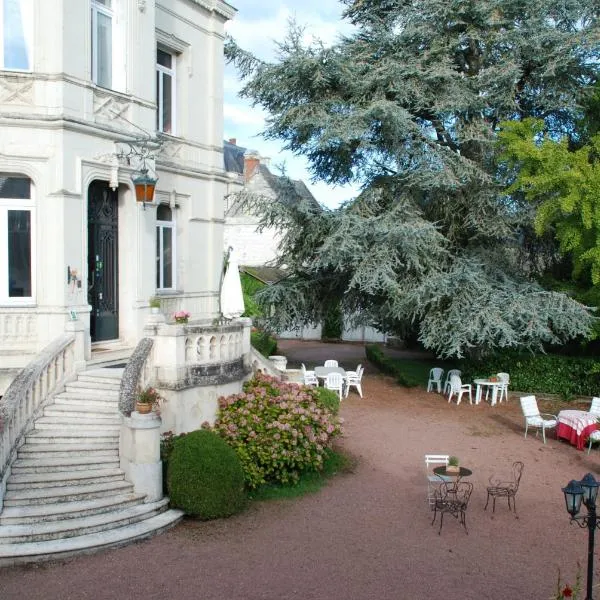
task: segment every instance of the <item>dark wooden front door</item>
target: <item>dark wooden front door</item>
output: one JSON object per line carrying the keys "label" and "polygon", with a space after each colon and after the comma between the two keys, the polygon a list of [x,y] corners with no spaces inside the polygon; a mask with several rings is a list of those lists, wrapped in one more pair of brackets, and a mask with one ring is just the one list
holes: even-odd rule
{"label": "dark wooden front door", "polygon": [[117,339],[119,335],[118,312],[118,192],[110,189],[107,182],[95,181],[90,184],[88,192],[88,301],[92,308],[90,318],[90,332],[92,342]]}

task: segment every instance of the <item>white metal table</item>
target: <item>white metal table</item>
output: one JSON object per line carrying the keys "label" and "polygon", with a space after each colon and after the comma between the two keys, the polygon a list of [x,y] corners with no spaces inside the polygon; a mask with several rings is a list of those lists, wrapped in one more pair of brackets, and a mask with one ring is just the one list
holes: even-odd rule
{"label": "white metal table", "polygon": [[488,387],[492,388],[491,406],[493,406],[497,403],[498,390],[506,383],[500,380],[494,381],[487,379],[475,379],[474,382],[476,386],[475,404],[479,404],[481,400],[482,392],[482,387]]}

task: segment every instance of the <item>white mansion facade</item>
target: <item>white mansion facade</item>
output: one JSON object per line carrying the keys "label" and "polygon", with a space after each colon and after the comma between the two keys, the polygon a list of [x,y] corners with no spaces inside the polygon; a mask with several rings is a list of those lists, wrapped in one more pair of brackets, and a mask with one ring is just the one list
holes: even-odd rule
{"label": "white mansion facade", "polygon": [[[225,22],[234,16],[235,9],[222,0],[0,0],[0,396],[14,373],[63,331],[70,318],[84,323],[88,350],[104,346],[134,347],[142,334],[151,296],[160,296],[167,319],[174,310],[187,309],[195,321],[213,322],[219,315],[219,289],[223,251],[223,199],[228,181],[223,166],[223,46]],[[149,151],[146,166],[158,180],[153,204],[137,202],[131,178],[143,167],[139,152]]]}

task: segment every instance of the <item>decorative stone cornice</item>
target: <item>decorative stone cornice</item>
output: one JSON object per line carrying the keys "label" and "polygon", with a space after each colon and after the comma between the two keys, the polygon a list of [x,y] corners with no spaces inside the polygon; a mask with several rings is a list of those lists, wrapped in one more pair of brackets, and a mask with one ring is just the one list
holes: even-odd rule
{"label": "decorative stone cornice", "polygon": [[190,0],[191,2],[196,4],[206,9],[207,10],[215,12],[220,15],[228,19],[232,19],[235,15],[237,13],[237,9],[222,0]]}

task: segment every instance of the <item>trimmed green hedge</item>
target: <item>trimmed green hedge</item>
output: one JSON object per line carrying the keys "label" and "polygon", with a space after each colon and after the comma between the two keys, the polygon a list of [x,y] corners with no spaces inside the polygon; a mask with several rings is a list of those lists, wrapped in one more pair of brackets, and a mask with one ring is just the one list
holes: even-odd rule
{"label": "trimmed green hedge", "polygon": [[277,343],[276,339],[269,335],[266,331],[259,330],[251,332],[251,343],[254,348],[264,356],[266,357],[277,354]]}
{"label": "trimmed green hedge", "polygon": [[244,484],[244,474],[241,463],[236,453],[217,433],[207,430],[197,430],[175,440],[168,460],[168,473],[167,478],[170,501],[172,506],[183,510],[186,514],[206,520],[230,516],[240,511],[246,506],[247,500]]}
{"label": "trimmed green hedge", "polygon": [[600,374],[598,368],[600,364],[596,359],[588,357],[574,357],[559,355],[521,355],[513,353],[502,353],[481,361],[464,360],[459,363],[458,367],[462,372],[462,381],[470,381],[475,378],[483,377],[500,372],[506,372],[510,374],[510,389],[523,392],[556,394],[567,400],[577,396],[592,396],[600,394]]}
{"label": "trimmed green hedge", "polygon": [[373,344],[374,345],[367,345],[365,349],[366,355],[369,361],[379,368],[383,372],[396,378],[398,383],[406,387],[415,387],[423,383],[407,372],[402,360],[391,358],[385,355],[381,347]]}
{"label": "trimmed green hedge", "polygon": [[426,361],[418,361],[393,358],[386,356],[383,349],[377,345],[368,345],[366,349],[367,358],[383,372],[394,377],[401,386],[412,387],[418,385],[425,386],[429,369],[433,367],[441,367],[446,371],[451,368],[459,368],[462,372],[461,379],[466,384],[476,378],[485,378],[500,372],[507,372],[510,376],[510,389],[525,393],[534,393],[558,395],[567,400],[580,396],[597,396],[600,392],[600,361],[590,357],[576,357],[553,354],[524,355],[513,352],[499,353],[479,361],[464,359],[460,361],[444,361],[435,359]]}

